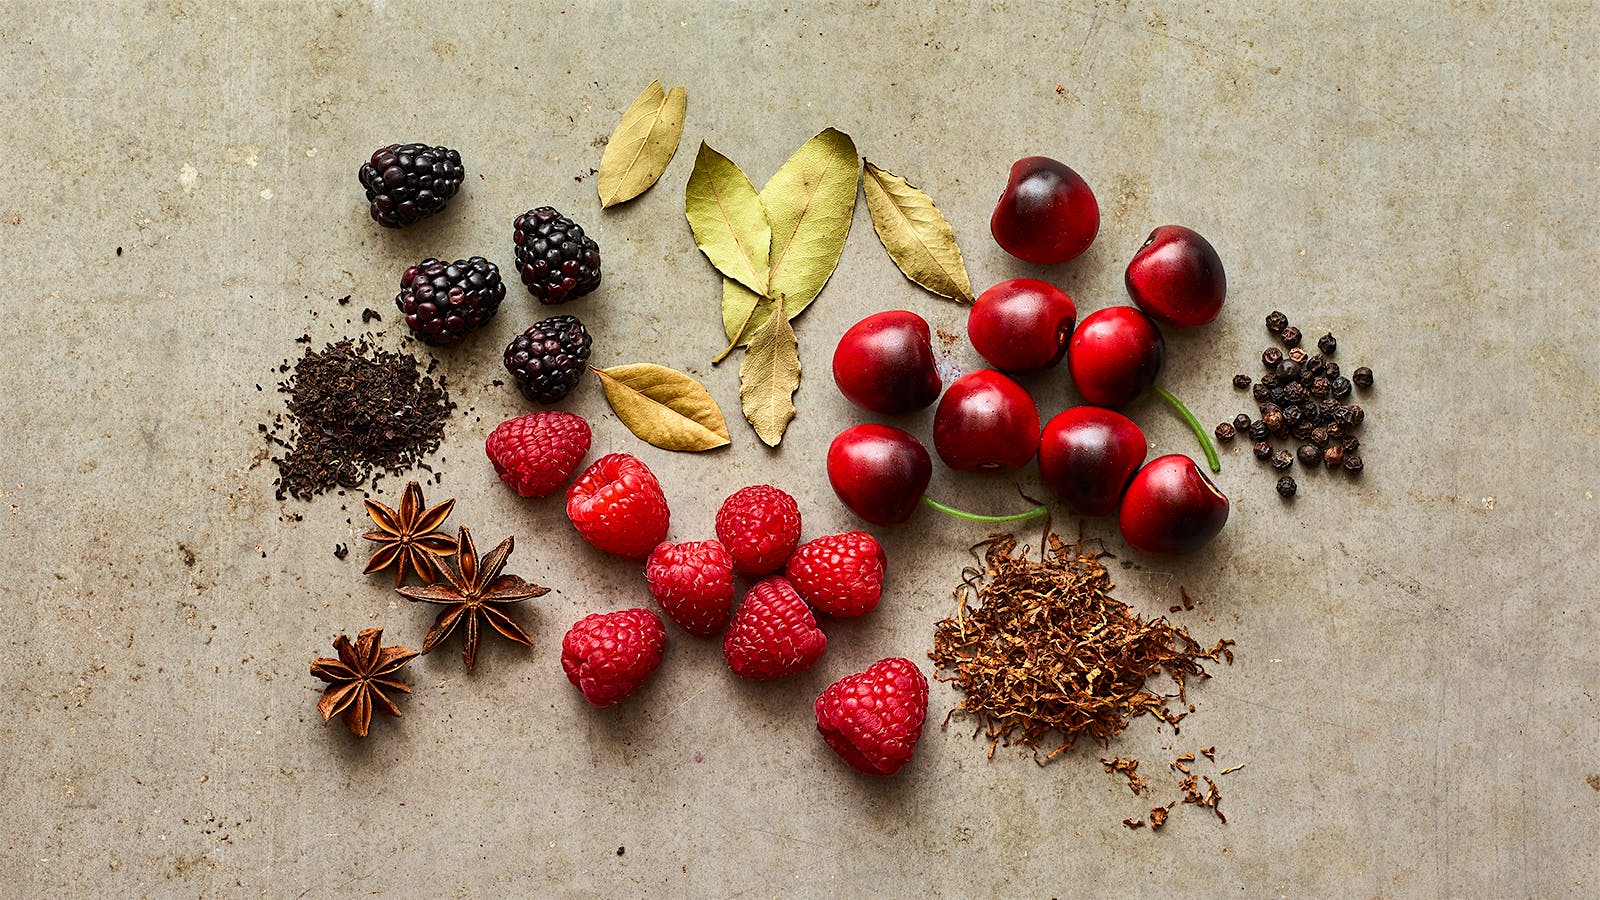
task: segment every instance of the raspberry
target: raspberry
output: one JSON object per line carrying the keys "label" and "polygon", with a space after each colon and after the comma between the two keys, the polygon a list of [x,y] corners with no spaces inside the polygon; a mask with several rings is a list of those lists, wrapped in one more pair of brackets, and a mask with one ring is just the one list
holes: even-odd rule
{"label": "raspberry", "polygon": [[797,591],[813,608],[828,615],[840,617],[859,616],[874,610],[880,601],[887,560],[880,545],[871,535],[858,530],[846,533],[816,538],[799,547],[788,561],[786,575]]}
{"label": "raspberry", "polygon": [[643,462],[630,454],[611,454],[598,459],[572,484],[567,493],[567,514],[580,535],[597,549],[629,558],[644,559],[666,536],[669,524],[669,508],[657,479]]}
{"label": "raspberry", "polygon": [[911,661],[903,658],[888,658],[876,663],[863,672],[845,677],[826,688],[815,701],[817,728],[829,746],[847,763],[867,775],[888,776],[895,774],[911,760],[927,714],[929,691],[927,679]]}
{"label": "raspberry", "polygon": [[657,614],[645,609],[636,608],[603,614],[591,614],[574,624],[563,639],[561,663],[569,681],[580,688],[586,700],[595,706],[604,707],[617,703],[642,685],[654,672],[661,662],[665,640],[664,626]]}
{"label": "raspberry", "polygon": [[596,242],[585,234],[581,226],[562,215],[554,208],[546,206],[531,210],[516,219],[513,234],[516,263],[523,282],[534,297],[545,304],[559,304],[596,290],[601,281],[600,255]]}
{"label": "raspberry", "polygon": [[591,447],[591,428],[582,417],[566,412],[538,412],[515,417],[499,424],[486,439],[485,451],[500,478],[520,495],[526,497],[543,497],[561,489]]}
{"label": "raspberry", "polygon": [[646,571],[650,592],[668,616],[690,633],[700,637],[713,637],[727,625],[734,598],[733,560],[719,540],[677,543],[663,542],[652,551],[647,562]]}
{"label": "raspberry", "polygon": [[396,305],[403,314],[407,325],[418,338],[431,345],[450,346],[461,343],[469,333],[487,323],[495,314],[505,294],[505,287],[496,266],[484,258],[476,257],[447,263],[431,257],[403,272],[400,291],[396,296]]}
{"label": "raspberry", "polygon": [[717,513],[715,526],[717,535],[733,557],[735,567],[739,572],[750,575],[765,575],[782,567],[794,550],[799,538],[801,527],[801,516],[795,500],[785,492],[769,485],[757,485],[741,489],[727,498]]}
{"label": "raspberry", "polygon": [[800,672],[815,664],[827,648],[826,636],[818,627],[811,611],[791,585],[781,576],[773,576],[758,582],[745,596],[724,638],[724,658],[737,676],[754,679],[772,679]]}
{"label": "raspberry", "polygon": [[359,168],[358,177],[365,190],[372,218],[384,227],[401,228],[440,211],[461,186],[465,174],[459,152],[442,146],[434,147],[419,143],[389,145],[374,152],[369,160]]}
{"label": "raspberry", "polygon": [[544,404],[557,403],[578,385],[590,355],[592,340],[582,323],[575,316],[555,316],[540,321],[512,340],[505,350],[504,363],[518,388],[526,399]]}

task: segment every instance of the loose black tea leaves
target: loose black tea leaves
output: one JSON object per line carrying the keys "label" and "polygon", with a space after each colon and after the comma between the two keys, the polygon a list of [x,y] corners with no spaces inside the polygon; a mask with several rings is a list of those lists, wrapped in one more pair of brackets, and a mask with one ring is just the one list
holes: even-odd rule
{"label": "loose black tea leaves", "polygon": [[271,428],[260,426],[268,441],[285,451],[272,459],[279,469],[276,497],[306,500],[333,488],[356,488],[376,473],[398,474],[413,467],[441,444],[445,422],[454,408],[442,376],[435,382],[411,354],[380,350],[365,337],[359,340],[343,339],[316,351],[308,349],[278,389],[288,396],[286,416],[277,416]]}
{"label": "loose black tea leaves", "polygon": [[[951,683],[965,696],[951,713],[972,716],[989,739],[991,759],[997,744],[1018,744],[1033,749],[1041,766],[1074,746],[1085,735],[1104,746],[1138,715],[1149,713],[1175,728],[1186,713],[1174,712],[1167,704],[1175,699],[1185,704],[1188,679],[1209,677],[1199,661],[1232,660],[1231,641],[1222,640],[1206,650],[1184,629],[1162,617],[1148,621],[1109,594],[1114,585],[1098,554],[1050,535],[1043,561],[1030,560],[1012,535],[994,535],[984,543],[984,568],[968,567],[956,592],[957,614],[937,624],[930,657],[942,672],[938,680]],[[1176,694],[1164,695],[1147,688],[1147,681],[1164,670],[1175,684]],[[1041,759],[1039,745],[1054,733],[1060,743]]]}

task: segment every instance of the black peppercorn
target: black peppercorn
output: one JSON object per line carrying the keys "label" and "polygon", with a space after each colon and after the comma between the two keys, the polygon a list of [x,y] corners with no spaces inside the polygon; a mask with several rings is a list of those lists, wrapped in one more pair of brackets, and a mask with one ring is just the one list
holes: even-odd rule
{"label": "black peppercorn", "polygon": [[1303,441],[1309,441],[1311,437],[1311,433],[1314,427],[1310,422],[1302,421],[1292,428],[1290,433],[1295,439]]}
{"label": "black peppercorn", "polygon": [[1275,403],[1280,403],[1285,402],[1286,398],[1284,388],[1280,387],[1275,387],[1270,390],[1268,395],[1270,400]]}
{"label": "black peppercorn", "polygon": [[1327,361],[1323,372],[1330,380],[1340,378],[1340,369],[1336,362],[1331,361]]}
{"label": "black peppercorn", "polygon": [[1312,430],[1310,440],[1319,446],[1325,445],[1329,438],[1326,428],[1321,427],[1317,427]]}
{"label": "black peppercorn", "polygon": [[1246,432],[1250,427],[1252,421],[1249,415],[1245,413],[1240,413],[1234,418],[1232,423],[1237,432]]}
{"label": "black peppercorn", "polygon": [[1281,434],[1286,425],[1286,418],[1283,411],[1275,407],[1269,407],[1262,413],[1261,422],[1272,434]]}
{"label": "black peppercorn", "polygon": [[1364,419],[1364,411],[1362,407],[1358,405],[1352,405],[1347,408],[1349,419],[1348,424],[1353,427],[1357,427],[1361,425]]}
{"label": "black peppercorn", "polygon": [[1255,442],[1252,449],[1254,456],[1259,460],[1265,460],[1269,458],[1272,452],[1271,446],[1263,440]]}
{"label": "black peppercorn", "polygon": [[1304,414],[1300,406],[1290,405],[1283,408],[1282,413],[1284,423],[1291,428],[1303,422]]}
{"label": "black peppercorn", "polygon": [[1330,470],[1338,468],[1343,461],[1343,451],[1340,446],[1334,445],[1325,449],[1323,455],[1326,466]]}
{"label": "black peppercorn", "polygon": [[1297,485],[1293,477],[1289,476],[1283,476],[1276,482],[1276,489],[1280,496],[1287,498],[1291,498],[1295,496],[1297,489]]}
{"label": "black peppercorn", "polygon": [[1270,387],[1261,383],[1256,383],[1252,389],[1252,396],[1258,402],[1268,401],[1269,397]]}
{"label": "black peppercorn", "polygon": [[1302,444],[1297,451],[1297,456],[1302,465],[1309,466],[1315,465],[1321,457],[1322,453],[1321,449],[1311,444]]}
{"label": "black peppercorn", "polygon": [[1286,315],[1280,311],[1275,310],[1266,317],[1265,322],[1267,329],[1271,332],[1276,334],[1288,327],[1288,320]]}
{"label": "black peppercorn", "polygon": [[1233,386],[1237,389],[1241,390],[1248,389],[1251,385],[1252,379],[1248,374],[1236,374],[1233,378]]}
{"label": "black peppercorn", "polygon": [[1335,338],[1330,332],[1319,339],[1317,343],[1319,348],[1324,355],[1333,355],[1337,349],[1337,343]]}
{"label": "black peppercorn", "polygon": [[1309,392],[1312,396],[1320,398],[1325,398],[1329,396],[1331,392],[1331,384],[1328,378],[1324,376],[1317,376],[1312,379]]}
{"label": "black peppercorn", "polygon": [[1264,385],[1269,388],[1280,386],[1280,380],[1275,371],[1270,371],[1260,377],[1258,383]]}
{"label": "black peppercorn", "polygon": [[1276,371],[1280,384],[1286,385],[1299,378],[1301,371],[1300,364],[1291,359],[1285,359],[1278,364]]}
{"label": "black peppercorn", "polygon": [[1297,364],[1304,366],[1308,362],[1309,357],[1303,349],[1297,347],[1290,350],[1287,355],[1289,359]]}
{"label": "black peppercorn", "polygon": [[1275,450],[1271,452],[1271,464],[1274,469],[1282,470],[1287,469],[1293,464],[1293,456],[1287,450]]}
{"label": "black peppercorn", "polygon": [[1333,379],[1330,383],[1330,389],[1333,397],[1340,399],[1348,397],[1351,391],[1351,380],[1342,376]]}
{"label": "black peppercorn", "polygon": [[1279,334],[1280,339],[1286,347],[1292,348],[1299,346],[1302,336],[1300,329],[1292,325],[1283,329]]}
{"label": "black peppercorn", "polygon": [[1353,372],[1352,377],[1355,385],[1364,389],[1372,386],[1373,382],[1373,374],[1370,368],[1364,366],[1358,368]]}
{"label": "black peppercorn", "polygon": [[1257,421],[1250,425],[1248,431],[1249,435],[1253,441],[1258,442],[1266,441],[1269,436],[1269,429],[1265,422]]}
{"label": "black peppercorn", "polygon": [[1286,386],[1284,389],[1285,398],[1291,403],[1300,403],[1305,401],[1309,395],[1307,388],[1302,383],[1293,383]]}
{"label": "black peppercorn", "polygon": [[1275,368],[1284,358],[1281,350],[1274,347],[1269,347],[1263,351],[1261,358],[1264,366],[1270,369]]}
{"label": "black peppercorn", "polygon": [[1362,471],[1363,467],[1363,462],[1360,456],[1355,454],[1347,454],[1344,459],[1343,465],[1346,471],[1353,473],[1358,473]]}
{"label": "black peppercorn", "polygon": [[1313,355],[1304,365],[1304,369],[1314,375],[1324,374],[1328,364],[1324,357],[1320,355]]}
{"label": "black peppercorn", "polygon": [[1359,439],[1353,436],[1350,436],[1343,439],[1341,446],[1345,453],[1354,453],[1359,449],[1360,445]]}
{"label": "black peppercorn", "polygon": [[1235,437],[1236,431],[1233,425],[1227,422],[1224,422],[1217,425],[1215,429],[1215,435],[1218,440],[1225,441],[1230,441]]}
{"label": "black peppercorn", "polygon": [[1337,438],[1344,433],[1344,427],[1340,424],[1336,422],[1332,422],[1325,427],[1330,440]]}

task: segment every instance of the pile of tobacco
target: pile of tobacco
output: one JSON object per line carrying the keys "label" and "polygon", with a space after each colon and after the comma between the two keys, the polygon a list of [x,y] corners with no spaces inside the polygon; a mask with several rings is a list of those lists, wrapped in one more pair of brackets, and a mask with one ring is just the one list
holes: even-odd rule
{"label": "pile of tobacco", "polygon": [[[279,500],[289,496],[304,500],[336,487],[353,488],[362,484],[375,472],[399,473],[417,465],[421,457],[439,448],[445,422],[454,408],[442,377],[437,382],[421,366],[411,354],[380,350],[364,337],[359,342],[346,338],[316,351],[308,349],[278,390],[287,395],[287,420],[277,416],[272,426],[257,426],[270,442],[286,452],[272,458],[279,470],[275,491]],[[287,362],[279,370],[290,371]]]}
{"label": "pile of tobacco", "polygon": [[[1337,339],[1330,333],[1317,340],[1318,354],[1309,354],[1301,348],[1302,334],[1281,311],[1273,311],[1265,319],[1266,328],[1284,345],[1265,348],[1260,359],[1266,371],[1255,383],[1246,373],[1233,376],[1234,388],[1251,390],[1259,409],[1257,420],[1242,412],[1231,421],[1218,424],[1214,432],[1219,440],[1230,441],[1237,435],[1249,436],[1256,459],[1269,462],[1273,469],[1284,473],[1277,483],[1278,493],[1288,499],[1297,493],[1297,482],[1287,472],[1298,458],[1302,466],[1313,469],[1320,464],[1331,470],[1341,469],[1353,475],[1362,472],[1364,465],[1356,432],[1362,426],[1366,413],[1360,405],[1346,402],[1354,388],[1365,390],[1374,384],[1371,368],[1357,367],[1347,378],[1332,357],[1337,351]],[[1271,445],[1275,439],[1299,444],[1294,453]]]}
{"label": "pile of tobacco", "polygon": [[[1199,661],[1232,660],[1231,641],[1221,640],[1206,650],[1183,629],[1162,618],[1144,620],[1132,608],[1110,596],[1113,583],[1099,555],[1050,535],[1043,560],[1030,560],[1012,535],[995,535],[973,549],[984,548],[984,568],[968,567],[954,595],[961,607],[956,615],[937,624],[930,657],[942,672],[938,680],[951,683],[965,696],[952,712],[973,716],[990,741],[990,757],[999,743],[1032,747],[1041,766],[1070,748],[1085,734],[1103,746],[1139,715],[1149,713],[1176,728],[1187,712],[1174,712],[1167,704],[1174,699],[1186,704],[1186,682],[1190,677],[1209,678]],[[1176,695],[1164,695],[1147,688],[1147,681],[1164,670],[1176,685]],[[1036,751],[1053,732],[1060,737],[1060,744],[1041,759]]]}

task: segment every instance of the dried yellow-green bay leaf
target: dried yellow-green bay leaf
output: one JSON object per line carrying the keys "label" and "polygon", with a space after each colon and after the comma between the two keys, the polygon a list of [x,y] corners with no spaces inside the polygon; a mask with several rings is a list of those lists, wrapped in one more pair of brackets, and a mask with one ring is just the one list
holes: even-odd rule
{"label": "dried yellow-green bay leaf", "polygon": [[903,178],[864,161],[863,189],[875,230],[890,256],[906,277],[937,295],[965,302],[973,301],[969,277],[951,226],[929,196]]}
{"label": "dried yellow-green bay leaf", "polygon": [[759,196],[771,228],[768,290],[753,292],[725,288],[722,312],[727,338],[736,345],[762,325],[766,313],[758,295],[783,298],[787,315],[792,318],[804,310],[819,294],[837,265],[853,220],[860,161],[850,136],[829,127],[802,145],[764,186]]}
{"label": "dried yellow-green bay leaf", "polygon": [[663,366],[652,364],[628,364],[601,369],[590,367],[600,379],[609,403],[620,419],[636,436],[657,447],[677,451],[701,451],[727,445],[731,441],[721,409],[706,389],[690,376]]}
{"label": "dried yellow-green bay leaf", "polygon": [[[760,326],[754,329],[740,367],[740,395],[743,412],[760,439],[769,446],[778,446],[788,425],[797,412],[791,400],[799,385],[801,371],[796,337],[788,317],[766,309]],[[762,307],[775,307],[778,301],[768,300],[761,302]]]}
{"label": "dried yellow-green bay leaf", "polygon": [[656,183],[675,154],[682,134],[686,110],[686,89],[680,86],[665,92],[659,80],[652,82],[631,104],[610,139],[603,154],[597,177],[597,188],[603,209],[622,203],[640,195]]}
{"label": "dried yellow-green bay leaf", "polygon": [[719,271],[761,295],[768,290],[768,259],[772,233],[760,199],[748,178],[736,164],[702,142],[685,191],[685,212],[698,246]]}

